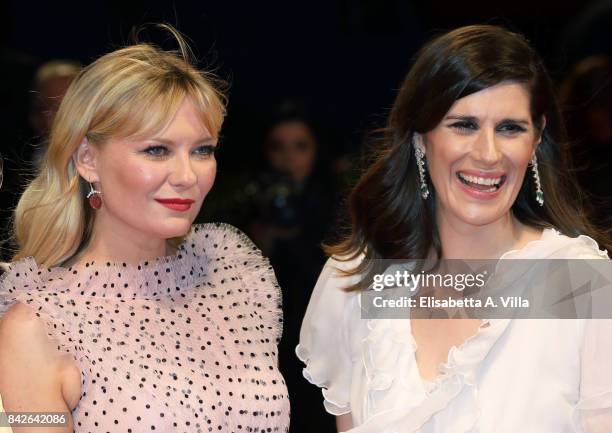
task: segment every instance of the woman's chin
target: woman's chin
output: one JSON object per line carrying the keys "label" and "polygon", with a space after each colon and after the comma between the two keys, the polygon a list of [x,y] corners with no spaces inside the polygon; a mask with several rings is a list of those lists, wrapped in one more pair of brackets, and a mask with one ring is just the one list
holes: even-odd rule
{"label": "woman's chin", "polygon": [[454,219],[458,220],[465,224],[471,225],[476,227],[485,226],[499,220],[501,218],[509,212],[503,208],[481,205],[469,204],[456,208],[454,212]]}
{"label": "woman's chin", "polygon": [[481,199],[465,195],[463,191],[456,191],[456,193],[448,196],[448,205],[441,207],[442,212],[448,213],[452,219],[467,224],[475,226],[484,226],[492,223],[498,220],[508,213],[511,207],[511,202],[506,191],[502,191],[503,194],[497,195],[493,198]]}
{"label": "woman's chin", "polygon": [[193,222],[193,219],[180,219],[176,218],[168,221],[164,221],[155,227],[156,237],[167,239],[174,238],[182,237],[186,235],[189,231]]}

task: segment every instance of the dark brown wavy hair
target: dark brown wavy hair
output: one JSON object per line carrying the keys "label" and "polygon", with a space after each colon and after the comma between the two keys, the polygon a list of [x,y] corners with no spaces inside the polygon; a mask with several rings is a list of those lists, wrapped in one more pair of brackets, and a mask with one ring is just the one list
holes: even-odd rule
{"label": "dark brown wavy hair", "polygon": [[[435,128],[458,99],[503,82],[522,83],[529,92],[531,116],[536,128],[541,129],[543,115],[547,120],[536,153],[545,203],[542,208],[535,200],[535,186],[532,176],[527,176],[511,209],[516,218],[524,224],[541,229],[553,227],[568,236],[589,235],[609,250],[609,236],[589,223],[583,211],[581,194],[572,176],[565,132],[553,84],[540,58],[523,36],[500,27],[489,25],[474,25],[457,29],[434,38],[420,50],[397,95],[373,163],[361,176],[348,198],[348,210],[350,218],[350,232],[340,243],[324,246],[327,253],[341,260],[352,260],[364,253],[365,259],[347,274],[364,273],[366,281],[373,275],[372,263],[377,259],[405,260],[424,259],[434,249],[438,262],[443,254],[435,217],[436,193],[428,177],[430,197],[424,201],[420,195],[420,184],[412,141],[415,133],[423,134]],[[360,283],[346,290],[358,290]]]}

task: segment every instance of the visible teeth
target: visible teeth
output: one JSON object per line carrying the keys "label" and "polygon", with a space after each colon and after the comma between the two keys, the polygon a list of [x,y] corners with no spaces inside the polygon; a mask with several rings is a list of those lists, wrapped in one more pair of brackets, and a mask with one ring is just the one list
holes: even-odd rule
{"label": "visible teeth", "polygon": [[502,177],[496,178],[486,178],[475,176],[468,175],[463,173],[459,173],[459,176],[463,179],[469,182],[482,185],[498,185],[501,181]]}

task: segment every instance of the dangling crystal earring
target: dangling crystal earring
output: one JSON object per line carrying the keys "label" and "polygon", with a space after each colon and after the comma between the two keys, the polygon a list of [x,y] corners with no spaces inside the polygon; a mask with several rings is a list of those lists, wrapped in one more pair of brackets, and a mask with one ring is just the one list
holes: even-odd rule
{"label": "dangling crystal earring", "polygon": [[419,173],[420,183],[420,189],[421,195],[423,199],[427,199],[429,195],[429,190],[426,182],[425,175],[425,163],[424,159],[425,155],[422,149],[417,143],[417,141],[420,141],[416,134],[413,137],[413,145],[415,152],[417,165]]}
{"label": "dangling crystal earring", "polygon": [[531,163],[534,181],[536,185],[536,200],[540,206],[544,206],[544,194],[541,188],[541,184],[539,175],[537,159],[535,153],[534,154],[530,162]]}
{"label": "dangling crystal earring", "polygon": [[93,209],[97,210],[101,208],[102,204],[101,192],[97,190],[94,188],[92,183],[88,181],[90,188],[90,190],[86,197],[87,198],[90,205]]}

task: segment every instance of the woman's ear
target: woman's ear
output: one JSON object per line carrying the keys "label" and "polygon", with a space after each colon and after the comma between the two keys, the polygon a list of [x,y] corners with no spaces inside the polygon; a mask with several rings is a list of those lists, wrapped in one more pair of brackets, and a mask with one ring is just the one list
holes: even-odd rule
{"label": "woman's ear", "polygon": [[89,143],[90,142],[85,137],[73,155],[72,159],[76,169],[81,176],[87,181],[91,183],[100,181],[99,180],[96,164],[97,158],[97,149]]}
{"label": "woman's ear", "polygon": [[538,133],[538,137],[536,143],[535,142],[536,147],[540,144],[542,139],[545,128],[547,123],[545,115],[542,115],[539,130],[536,132]]}

